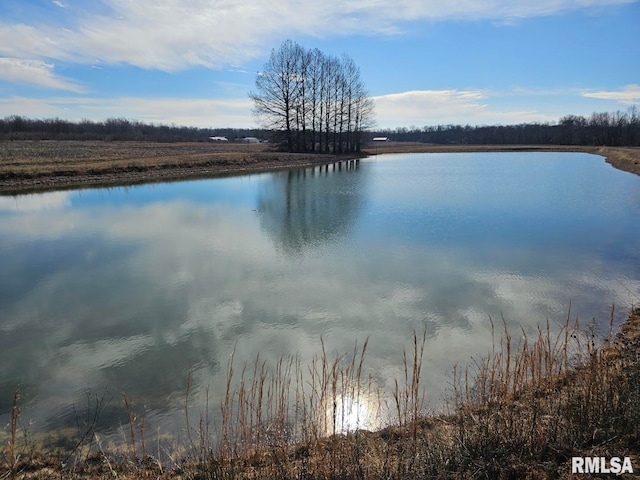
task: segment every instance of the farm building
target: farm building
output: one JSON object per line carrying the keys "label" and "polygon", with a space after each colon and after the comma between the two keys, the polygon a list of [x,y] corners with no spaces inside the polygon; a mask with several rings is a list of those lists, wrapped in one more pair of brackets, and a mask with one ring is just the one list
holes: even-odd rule
{"label": "farm building", "polygon": [[241,138],[236,138],[235,141],[239,143],[260,143],[260,141],[258,138],[254,137],[245,137]]}

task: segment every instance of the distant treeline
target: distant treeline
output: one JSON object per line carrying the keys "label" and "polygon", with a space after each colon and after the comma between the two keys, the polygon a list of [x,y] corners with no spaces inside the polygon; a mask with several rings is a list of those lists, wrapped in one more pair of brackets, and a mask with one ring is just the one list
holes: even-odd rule
{"label": "distant treeline", "polygon": [[[499,126],[442,125],[369,131],[370,137],[385,136],[394,141],[407,141],[440,144],[514,144],[616,146],[640,146],[640,114],[634,105],[625,112],[605,113],[594,113],[588,117],[569,115],[561,118],[557,124],[547,123],[533,123]],[[251,137],[278,142],[282,135],[265,129],[204,128],[150,124],[122,118],[113,118],[102,121],[83,120],[75,122],[57,118],[47,119],[33,119],[14,115],[0,119],[0,140],[88,140],[121,141],[182,142],[209,141],[209,137],[216,136],[226,137],[231,141],[238,138]]]}
{"label": "distant treeline", "polygon": [[605,113],[594,113],[589,117],[570,115],[561,118],[557,124],[541,123],[532,123],[502,126],[477,126],[445,125],[378,130],[372,134],[376,136],[385,136],[394,141],[408,141],[439,144],[517,144],[619,146],[640,146],[640,115],[635,105],[625,112]]}
{"label": "distant treeline", "polygon": [[204,128],[150,124],[123,118],[112,118],[102,121],[83,120],[75,122],[57,118],[47,119],[33,119],[15,115],[0,119],[0,140],[81,140],[126,141],[174,142],[191,142],[208,141],[209,137],[216,136],[226,137],[231,141],[237,138],[250,137],[256,137],[262,139],[269,139],[271,132],[258,129]]}

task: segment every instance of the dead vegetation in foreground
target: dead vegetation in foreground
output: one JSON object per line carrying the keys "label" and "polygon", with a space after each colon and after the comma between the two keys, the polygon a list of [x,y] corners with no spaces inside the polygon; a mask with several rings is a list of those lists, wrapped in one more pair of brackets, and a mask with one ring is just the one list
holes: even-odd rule
{"label": "dead vegetation in foreground", "polygon": [[[0,479],[58,478],[243,479],[403,479],[407,478],[500,479],[570,478],[571,456],[630,457],[636,476],[640,470],[640,309],[635,309],[619,333],[600,342],[590,332],[568,323],[557,333],[552,333],[548,324],[539,327],[534,339],[524,333],[500,329],[493,351],[467,369],[455,369],[452,396],[448,414],[424,416],[420,375],[425,338],[414,335],[412,350],[405,357],[405,377],[389,395],[389,406],[395,413],[395,424],[376,432],[344,427],[350,403],[342,400],[372,394],[364,372],[366,343],[350,356],[329,360],[325,354],[306,367],[290,357],[270,368],[257,357],[255,363],[236,372],[232,360],[229,365],[226,396],[220,407],[222,423],[213,427],[206,414],[198,425],[187,425],[188,441],[182,459],[163,463],[145,447],[144,430],[125,395],[124,399],[130,420],[130,444],[120,453],[104,451],[94,435],[86,435],[70,455],[44,457],[22,446],[18,429],[19,404],[17,395],[8,439],[1,452]],[[620,478],[638,478],[629,473]]]}

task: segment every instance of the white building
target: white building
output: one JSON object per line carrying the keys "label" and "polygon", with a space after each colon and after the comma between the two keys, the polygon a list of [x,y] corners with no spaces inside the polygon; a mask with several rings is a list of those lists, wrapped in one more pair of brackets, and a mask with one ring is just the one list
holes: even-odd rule
{"label": "white building", "polygon": [[234,141],[241,143],[252,143],[250,144],[256,143],[260,143],[260,141],[258,138],[254,137],[244,137],[242,138],[238,138]]}

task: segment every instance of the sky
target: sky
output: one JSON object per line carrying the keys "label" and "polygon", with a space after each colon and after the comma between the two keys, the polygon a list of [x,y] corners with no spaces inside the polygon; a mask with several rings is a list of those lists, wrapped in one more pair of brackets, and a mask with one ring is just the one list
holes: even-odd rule
{"label": "sky", "polygon": [[244,0],[3,0],[0,4],[0,117],[18,115],[34,118],[92,119],[97,121],[117,117],[154,123],[207,127],[255,128],[259,125],[248,96],[272,49],[288,39],[331,55],[347,54],[354,60],[374,102],[377,128],[420,127],[442,124],[489,125],[558,121],[562,116],[621,111],[640,105],[640,0]]}

